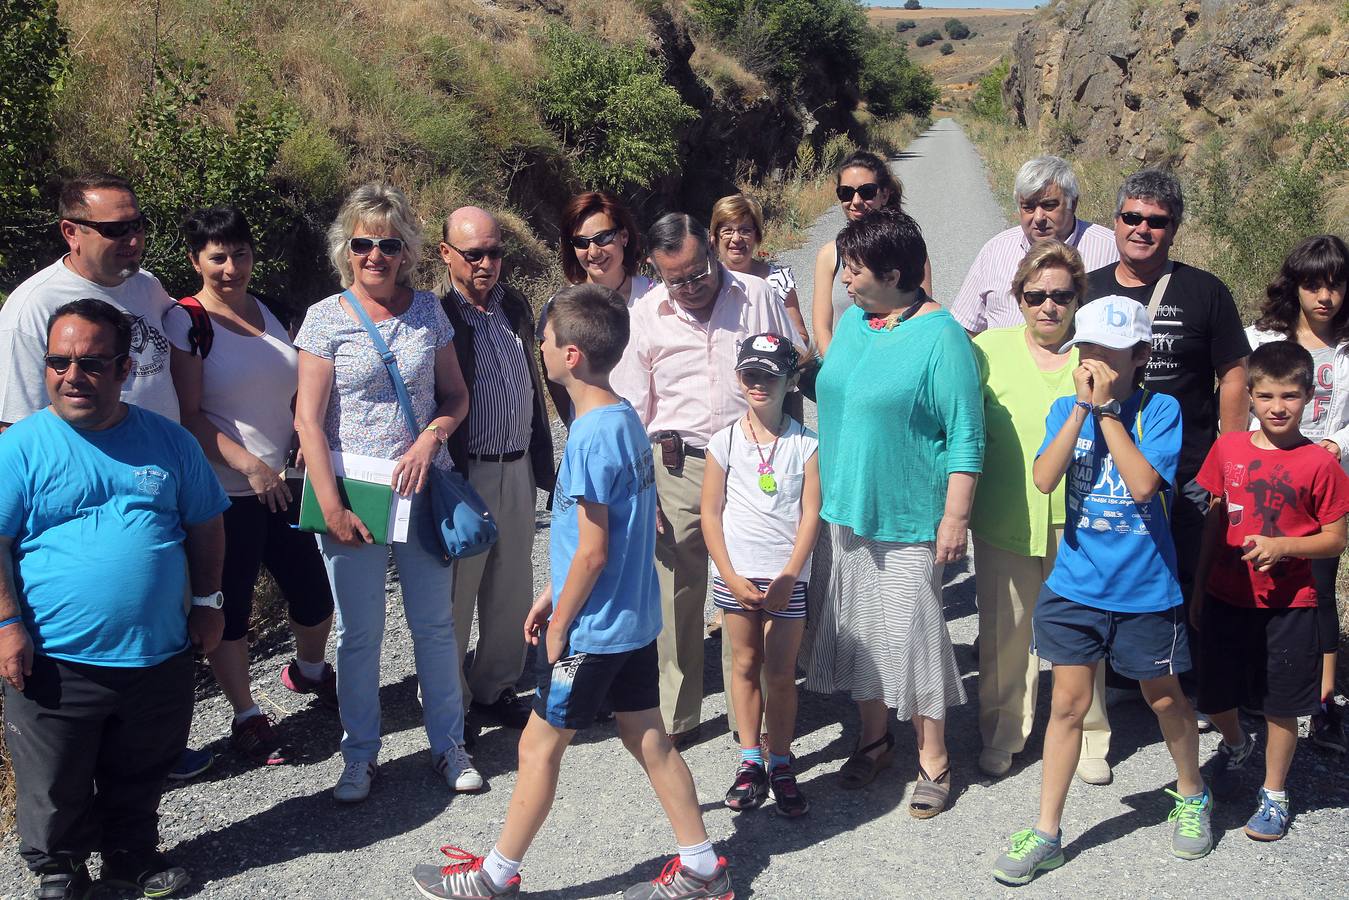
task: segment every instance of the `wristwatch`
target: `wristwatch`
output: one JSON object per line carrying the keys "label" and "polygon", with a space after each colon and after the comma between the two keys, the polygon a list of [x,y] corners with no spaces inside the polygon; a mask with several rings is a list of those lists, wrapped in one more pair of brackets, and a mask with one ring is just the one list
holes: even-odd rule
{"label": "wristwatch", "polygon": [[442,446],[446,444],[449,438],[449,434],[440,426],[434,423],[430,423],[425,427],[424,431],[432,432],[434,436]]}
{"label": "wristwatch", "polygon": [[201,607],[219,610],[223,608],[223,592],[218,590],[212,594],[201,596],[192,596],[192,607]]}
{"label": "wristwatch", "polygon": [[1122,412],[1122,408],[1119,400],[1111,399],[1105,403],[1093,406],[1092,413],[1098,417],[1106,417],[1119,419]]}

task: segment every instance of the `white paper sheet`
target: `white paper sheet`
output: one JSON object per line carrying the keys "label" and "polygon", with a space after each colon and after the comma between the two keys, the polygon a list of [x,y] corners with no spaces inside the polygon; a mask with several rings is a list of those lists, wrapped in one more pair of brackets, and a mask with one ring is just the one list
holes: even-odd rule
{"label": "white paper sheet", "polygon": [[[339,477],[347,477],[378,484],[391,485],[396,461],[356,454],[333,451],[331,455],[334,474]],[[390,542],[407,542],[412,499],[395,492],[391,503],[390,520]]]}

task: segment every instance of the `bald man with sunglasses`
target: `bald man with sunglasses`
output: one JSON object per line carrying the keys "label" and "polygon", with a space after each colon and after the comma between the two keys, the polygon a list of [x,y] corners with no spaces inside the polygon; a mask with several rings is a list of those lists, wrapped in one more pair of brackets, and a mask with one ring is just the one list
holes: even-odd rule
{"label": "bald man with sunglasses", "polygon": [[61,190],[58,212],[60,232],[69,252],[19,285],[0,308],[0,431],[48,405],[43,362],[48,317],[66,302],[89,298],[104,300],[132,318],[131,371],[123,386],[122,399],[178,422],[179,408],[169,369],[170,345],[163,332],[161,319],[174,302],[154,276],[140,268],[147,224],[130,183],[116,175],[92,174],[70,179]]}
{"label": "bald man with sunglasses", "polygon": [[524,670],[525,649],[523,626],[533,599],[533,574],[530,562],[535,528],[536,489],[551,490],[554,478],[552,438],[543,385],[535,354],[535,320],[529,303],[519,292],[500,282],[504,247],[499,223],[487,212],[474,206],[455,210],[446,221],[439,250],[448,270],[442,304],[455,331],[454,345],[470,396],[469,412],[463,426],[452,434],[447,444],[456,468],[463,472],[491,510],[499,530],[498,541],[489,552],[457,562],[453,601],[461,665],[465,658],[475,609],[478,615],[478,639],[472,663],[463,669],[463,696],[474,716],[465,734],[469,735],[486,722],[523,729],[530,707],[517,696],[514,686]]}

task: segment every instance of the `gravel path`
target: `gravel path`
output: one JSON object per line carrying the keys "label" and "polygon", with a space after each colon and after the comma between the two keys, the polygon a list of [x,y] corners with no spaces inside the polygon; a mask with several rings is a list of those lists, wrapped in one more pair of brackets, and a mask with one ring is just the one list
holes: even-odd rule
{"label": "gravel path", "polygon": [[[276,677],[290,650],[283,641],[254,648],[258,699],[303,754],[297,765],[246,769],[230,755],[225,739],[229,710],[208,676],[203,677],[192,739],[219,752],[215,767],[196,781],[169,791],[162,805],[164,845],[195,876],[197,897],[377,898],[415,896],[406,873],[415,862],[436,860],[439,845],[452,842],[485,854],[502,822],[514,780],[516,734],[491,729],[480,738],[476,759],[492,785],[485,795],[452,797],[429,767],[405,620],[391,588],[382,695],[386,736],[380,772],[369,801],[354,807],[339,807],[328,794],[341,769],[337,718],[283,690]],[[725,721],[716,640],[708,640],[704,740],[685,753],[697,781],[711,835],[733,864],[738,897],[782,898],[981,897],[1011,894],[993,882],[988,872],[1010,833],[1034,821],[1043,723],[1007,778],[992,784],[977,772],[975,612],[971,571],[963,564],[946,571],[948,620],[971,702],[950,711],[948,733],[958,793],[950,810],[929,822],[913,820],[903,804],[917,765],[910,727],[898,723],[896,762],[864,793],[837,790],[834,773],[855,744],[856,725],[849,703],[803,692],[796,752],[812,810],[803,820],[787,822],[766,809],[737,816],[720,805],[736,761]],[[1221,842],[1208,860],[1189,864],[1170,857],[1165,787],[1173,771],[1151,713],[1137,701],[1113,706],[1115,783],[1107,787],[1072,786],[1065,825],[1069,865],[1022,890],[1025,897],[1237,895],[1257,889],[1267,896],[1344,897],[1349,791],[1343,764],[1303,745],[1290,780],[1297,814],[1290,837],[1278,845],[1259,845],[1241,835],[1259,777],[1248,772],[1231,800],[1220,800],[1215,819]],[[636,880],[652,878],[673,849],[671,835],[645,780],[607,724],[583,733],[566,757],[555,807],[523,867],[528,896],[559,899],[611,896]],[[897,163],[913,213],[928,235],[938,298],[949,299],[983,240],[1006,225],[988,191],[978,158],[955,123],[947,119],[916,140]],[[808,298],[814,252],[842,223],[835,209],[812,228],[809,245],[784,257],[802,279],[801,296]],[[31,895],[10,838],[0,851],[0,897]],[[545,578],[546,517],[542,514],[534,555],[536,582]],[[1214,755],[1218,738],[1206,734],[1201,743],[1204,760]],[[1048,678],[1041,685],[1041,710],[1048,709]]]}

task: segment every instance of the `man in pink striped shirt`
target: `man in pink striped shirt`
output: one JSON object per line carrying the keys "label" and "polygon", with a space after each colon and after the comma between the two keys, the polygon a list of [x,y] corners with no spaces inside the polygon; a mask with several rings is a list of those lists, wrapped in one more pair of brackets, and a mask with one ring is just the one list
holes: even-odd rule
{"label": "man in pink striped shirt", "polygon": [[614,391],[632,403],[652,438],[656,456],[656,482],[660,508],[656,556],[662,596],[663,628],[659,638],[661,710],[668,732],[680,743],[688,743],[700,723],[703,680],[704,607],[707,593],[708,557],[699,521],[706,446],[714,433],[730,425],[748,409],[733,372],[739,343],[751,334],[770,332],[790,337],[796,334],[785,309],[765,281],[755,276],[731,272],[715,259],[705,226],[684,213],[669,213],[658,220],[647,235],[650,257],[663,281],[633,305],[629,349],[633,365],[624,368],[623,384],[613,381]]}
{"label": "man in pink striped shirt", "polygon": [[1068,161],[1054,156],[1043,156],[1029,160],[1020,168],[1014,184],[1014,197],[1019,209],[1019,224],[996,235],[984,245],[971,267],[950,309],[951,313],[972,336],[990,328],[1024,325],[1024,318],[1011,291],[1012,275],[1035,241],[1057,240],[1077,249],[1087,271],[1118,262],[1119,256],[1112,229],[1077,219],[1076,212],[1079,189],[1075,175]]}

